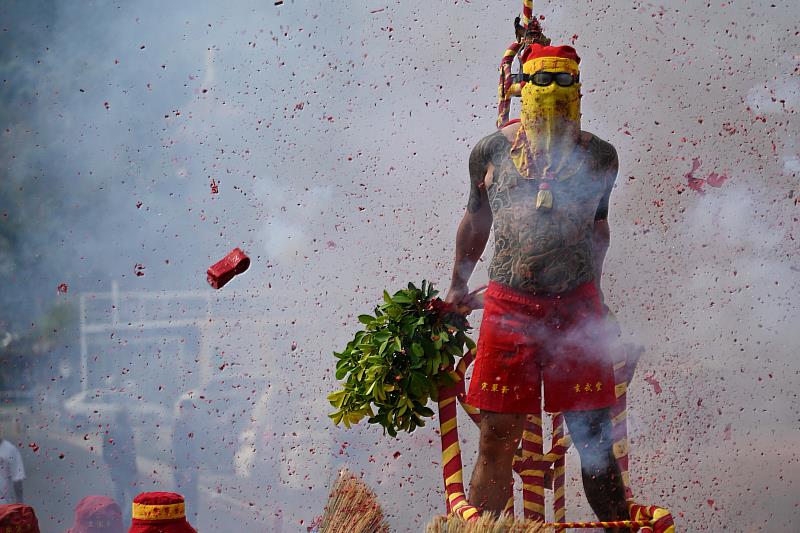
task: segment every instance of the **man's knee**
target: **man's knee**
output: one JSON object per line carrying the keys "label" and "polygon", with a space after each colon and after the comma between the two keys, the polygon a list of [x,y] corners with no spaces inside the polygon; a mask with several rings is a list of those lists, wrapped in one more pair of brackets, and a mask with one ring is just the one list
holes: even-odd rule
{"label": "man's knee", "polygon": [[611,434],[612,424],[609,409],[588,411],[578,411],[564,414],[571,437],[581,458],[582,468],[586,470],[593,470],[606,468],[615,460],[613,454],[613,443]]}

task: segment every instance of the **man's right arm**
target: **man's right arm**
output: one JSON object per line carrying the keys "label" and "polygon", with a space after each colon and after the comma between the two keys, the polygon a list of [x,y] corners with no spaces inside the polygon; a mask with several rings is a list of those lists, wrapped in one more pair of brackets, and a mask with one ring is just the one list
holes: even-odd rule
{"label": "man's right arm", "polygon": [[455,262],[450,286],[446,299],[450,303],[457,304],[462,301],[468,293],[468,281],[487,244],[492,224],[492,213],[490,207],[485,185],[485,179],[488,172],[493,170],[491,151],[495,146],[497,139],[492,135],[480,141],[474,148],[470,156],[469,164],[470,180],[470,192],[467,208],[457,231],[456,242]]}

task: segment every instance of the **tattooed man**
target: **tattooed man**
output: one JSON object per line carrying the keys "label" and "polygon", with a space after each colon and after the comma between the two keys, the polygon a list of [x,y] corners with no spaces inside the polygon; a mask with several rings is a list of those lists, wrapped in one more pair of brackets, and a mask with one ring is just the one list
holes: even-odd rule
{"label": "tattooed man", "polygon": [[468,206],[457,233],[455,266],[447,301],[469,306],[467,283],[493,229],[495,246],[474,368],[467,402],[481,410],[479,456],[470,485],[470,504],[500,514],[512,493],[512,461],[522,434],[526,413],[540,414],[543,381],[545,411],[562,412],[581,459],[582,476],[587,498],[600,520],[620,520],[628,517],[623,484],[612,449],[610,407],[615,402],[613,368],[603,332],[605,311],[599,286],[602,265],[609,242],[607,215],[610,193],[617,174],[618,161],[614,147],[580,128],[579,58],[573,48],[532,45],[523,57],[522,118],[479,141],[469,159],[471,185]]}

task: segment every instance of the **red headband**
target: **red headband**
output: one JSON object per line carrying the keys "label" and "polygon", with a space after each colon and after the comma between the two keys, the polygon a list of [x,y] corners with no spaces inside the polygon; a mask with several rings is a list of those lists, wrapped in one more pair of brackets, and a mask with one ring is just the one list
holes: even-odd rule
{"label": "red headband", "polygon": [[521,60],[524,63],[530,60],[545,57],[557,57],[570,59],[579,64],[580,63],[580,59],[575,49],[570,46],[544,46],[533,43],[527,50]]}

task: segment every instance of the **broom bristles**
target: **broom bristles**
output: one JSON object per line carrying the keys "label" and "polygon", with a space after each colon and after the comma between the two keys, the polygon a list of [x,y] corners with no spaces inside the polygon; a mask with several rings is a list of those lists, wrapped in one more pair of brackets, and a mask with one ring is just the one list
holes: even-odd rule
{"label": "broom bristles", "polygon": [[551,533],[553,530],[544,526],[541,522],[522,520],[517,520],[512,516],[508,515],[498,518],[491,514],[482,515],[477,521],[469,522],[460,517],[453,515],[447,517],[441,516],[434,518],[427,526],[426,533]]}
{"label": "broom bristles", "polygon": [[319,530],[320,533],[389,533],[388,525],[384,521],[384,514],[375,494],[362,480],[346,470],[342,470],[337,480],[331,490]]}

